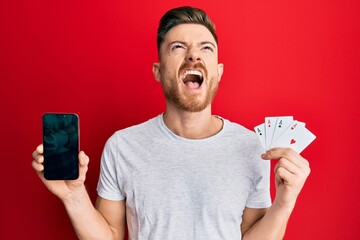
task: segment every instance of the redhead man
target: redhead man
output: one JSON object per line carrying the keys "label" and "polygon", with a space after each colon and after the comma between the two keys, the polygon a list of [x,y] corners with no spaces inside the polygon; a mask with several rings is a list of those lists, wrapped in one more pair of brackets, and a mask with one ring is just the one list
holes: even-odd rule
{"label": "redhead man", "polygon": [[[89,160],[83,151],[79,153],[80,176],[78,180],[68,181],[46,181],[43,176],[43,148],[41,144],[33,153],[33,167],[49,190],[63,202],[79,239],[124,239],[126,227],[131,240],[157,239],[162,240],[192,239],[197,240],[282,239],[289,219],[299,194],[310,172],[308,161],[291,149],[280,148],[272,149],[262,154],[262,148],[254,132],[228,120],[212,114],[211,105],[224,70],[224,65],[218,62],[218,42],[213,23],[203,10],[191,7],[182,7],[169,10],[161,19],[157,38],[159,62],[153,64],[154,77],[162,86],[166,99],[166,108],[165,112],[141,124],[118,131],[106,142],[101,161],[101,169],[98,187],[98,197],[94,207],[84,185]],[[272,203],[269,191],[270,159],[279,160],[275,166],[276,196]]]}

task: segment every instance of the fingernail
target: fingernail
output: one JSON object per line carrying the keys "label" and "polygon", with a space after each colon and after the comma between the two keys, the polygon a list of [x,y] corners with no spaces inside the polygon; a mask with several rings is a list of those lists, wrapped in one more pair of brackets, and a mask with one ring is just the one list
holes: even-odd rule
{"label": "fingernail", "polygon": [[261,158],[265,158],[266,154],[265,153],[261,155]]}

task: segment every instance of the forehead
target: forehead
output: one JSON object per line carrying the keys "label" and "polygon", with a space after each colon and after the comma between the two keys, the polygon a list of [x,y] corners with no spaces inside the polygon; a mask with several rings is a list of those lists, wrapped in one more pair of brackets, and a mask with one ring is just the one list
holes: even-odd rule
{"label": "forehead", "polygon": [[170,29],[167,33],[164,40],[165,45],[175,41],[179,41],[192,43],[205,42],[203,41],[212,42],[216,46],[216,42],[213,36],[209,30],[204,26],[200,24],[197,24],[187,23],[185,24],[180,24]]}

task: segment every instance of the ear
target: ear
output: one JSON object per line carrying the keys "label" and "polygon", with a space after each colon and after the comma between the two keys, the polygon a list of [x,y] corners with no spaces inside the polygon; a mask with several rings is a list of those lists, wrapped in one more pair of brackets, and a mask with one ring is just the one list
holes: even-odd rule
{"label": "ear", "polygon": [[161,74],[160,67],[160,63],[154,63],[152,67],[152,72],[153,70],[154,78],[157,80],[155,81],[161,82]]}
{"label": "ear", "polygon": [[224,71],[224,64],[220,63],[220,65],[219,63],[217,67],[218,69],[218,82],[220,82],[222,76]]}

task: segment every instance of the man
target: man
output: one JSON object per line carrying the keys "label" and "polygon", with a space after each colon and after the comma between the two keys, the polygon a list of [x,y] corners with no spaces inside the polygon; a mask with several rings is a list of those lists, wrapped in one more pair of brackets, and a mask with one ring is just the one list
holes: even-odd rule
{"label": "man", "polygon": [[[70,181],[46,181],[43,176],[43,148],[41,144],[33,154],[33,167],[49,190],[62,200],[77,234],[80,239],[124,239],[126,224],[129,231],[129,239],[262,239],[283,239],[287,223],[298,196],[310,172],[308,161],[292,150],[281,148],[273,149],[261,155],[261,147],[254,133],[237,124],[213,115],[211,111],[211,104],[223,72],[223,64],[218,64],[218,45],[214,25],[202,10],[190,7],[183,7],[170,10],[162,17],[158,31],[158,43],[159,63],[153,64],[153,72],[156,80],[161,83],[166,97],[166,112],[142,124],[118,131],[106,142],[101,162],[101,170],[98,188],[98,197],[94,208],[91,202],[84,185],[89,160],[83,151],[79,153],[80,176],[78,180]],[[276,197],[271,205],[269,190],[269,173],[270,159],[278,159],[275,169],[276,187]]]}

